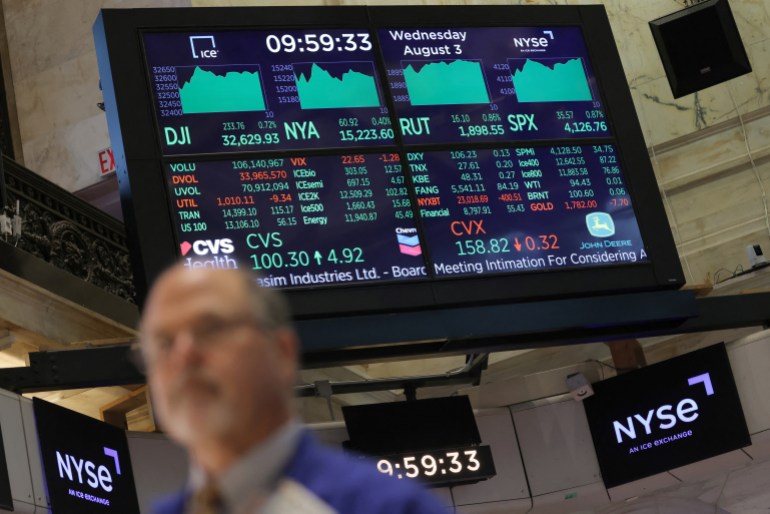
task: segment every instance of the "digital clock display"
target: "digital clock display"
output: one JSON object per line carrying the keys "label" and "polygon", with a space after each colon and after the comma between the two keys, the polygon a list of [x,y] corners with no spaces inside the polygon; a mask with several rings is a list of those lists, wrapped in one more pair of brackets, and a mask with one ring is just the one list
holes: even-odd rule
{"label": "digital clock display", "polygon": [[371,35],[364,29],[332,29],[324,30],[198,32],[194,33],[145,33],[143,38],[148,64],[162,151],[166,155],[247,152],[308,148],[355,147],[393,144],[394,134],[376,68]]}
{"label": "digital clock display", "polygon": [[490,478],[496,475],[495,468],[490,447],[486,445],[429,451],[402,453],[380,457],[376,459],[376,465],[379,472],[400,479],[417,479],[428,485],[434,486],[453,485],[476,482]]}

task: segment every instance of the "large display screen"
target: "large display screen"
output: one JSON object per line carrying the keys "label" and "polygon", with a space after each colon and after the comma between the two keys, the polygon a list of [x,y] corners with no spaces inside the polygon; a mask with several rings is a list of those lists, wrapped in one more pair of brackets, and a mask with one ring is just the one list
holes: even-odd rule
{"label": "large display screen", "polygon": [[506,273],[567,267],[633,263],[647,258],[614,146],[609,144],[570,146],[509,147],[419,152],[408,152],[408,158],[425,236],[425,245],[433,259],[435,275]]}
{"label": "large display screen", "polygon": [[724,343],[719,344],[593,384],[595,395],[584,400],[585,409],[605,485],[612,487],[744,447],[750,445],[751,441]]}
{"label": "large display screen", "polygon": [[170,162],[164,168],[180,254],[188,267],[248,267],[259,272],[265,286],[295,287],[537,270],[564,267],[634,263],[647,258],[614,144],[480,148],[434,151],[407,151],[405,167],[398,152],[262,157],[254,151],[393,145],[395,134],[378,79],[384,72],[401,139],[405,144],[568,139],[610,135],[580,27],[456,28],[437,29],[382,29],[377,32],[384,69],[380,69],[368,29],[144,33],[143,39],[162,149],[165,154],[236,153],[250,151],[250,157],[219,161]]}
{"label": "large display screen", "polygon": [[362,312],[654,289],[682,285],[682,273],[603,7],[476,6],[366,7],[104,10],[94,26],[112,138],[126,180],[119,182],[129,231],[139,243],[133,258],[140,294],[164,266],[177,259],[191,267],[235,267],[256,271],[263,286],[286,288],[299,316]]}

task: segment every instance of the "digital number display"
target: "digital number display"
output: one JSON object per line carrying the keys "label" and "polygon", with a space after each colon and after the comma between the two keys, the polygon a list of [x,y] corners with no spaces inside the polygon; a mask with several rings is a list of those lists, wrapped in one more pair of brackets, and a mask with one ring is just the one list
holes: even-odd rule
{"label": "digital number display", "polygon": [[569,139],[610,136],[610,130],[581,31],[578,27],[513,27],[509,28],[474,28],[380,29],[378,33],[390,88],[404,143],[466,143],[470,142],[551,139]]}
{"label": "digital number display", "polygon": [[[552,269],[630,264],[649,261],[620,162],[580,26],[359,29],[355,28],[208,31],[190,32],[144,32],[143,40],[162,153],[168,156],[164,168],[179,254],[188,266],[246,267],[258,272],[262,285],[291,288],[503,274]],[[195,159],[197,154],[219,154],[219,160]],[[435,144],[453,144],[452,150],[436,150]]]}
{"label": "digital number display", "polygon": [[[180,253],[188,266],[244,267],[260,272],[265,286],[296,287],[462,275],[497,274],[557,268],[633,263],[648,260],[613,144],[452,150],[407,153],[410,186],[399,154],[383,153],[241,159],[168,163],[166,169],[168,190],[174,210]],[[421,219],[422,236],[414,220],[415,211]],[[428,252],[433,265],[427,267],[423,249]],[[417,209],[413,208],[409,190],[415,194]]]}
{"label": "digital number display", "polygon": [[260,31],[239,31],[192,33],[144,33],[144,42],[162,150],[165,155],[246,152],[286,149],[375,146],[393,143],[394,135],[376,68],[371,37],[367,30],[349,29],[326,30]]}
{"label": "digital number display", "polygon": [[417,479],[430,486],[438,486],[451,484],[476,482],[490,478],[496,475],[495,468],[490,447],[486,445],[475,446],[443,450],[403,453],[379,457],[376,462],[377,470],[382,473],[400,479]]}
{"label": "digital number display", "polygon": [[607,144],[587,145],[457,150],[407,153],[425,237],[426,248],[433,260],[436,276],[502,273],[566,267],[632,263],[648,260],[614,145]]}
{"label": "digital number display", "polygon": [[[507,302],[549,301],[566,296],[626,294],[681,287],[684,276],[607,15],[602,5],[384,5],[102,9],[93,28],[100,78],[118,174],[140,308],[153,281],[170,263],[252,270],[263,285],[284,288],[298,320],[495,305]],[[418,343],[446,338],[446,328],[439,324],[395,350],[395,354],[417,353]],[[373,353],[392,351],[388,342]]]}
{"label": "digital number display", "polygon": [[224,161],[194,161],[167,163],[165,168],[180,254],[187,267],[251,268],[261,274],[260,282],[265,286],[296,287],[421,278],[426,276],[421,244],[414,221],[399,154],[379,154],[236,159]]}

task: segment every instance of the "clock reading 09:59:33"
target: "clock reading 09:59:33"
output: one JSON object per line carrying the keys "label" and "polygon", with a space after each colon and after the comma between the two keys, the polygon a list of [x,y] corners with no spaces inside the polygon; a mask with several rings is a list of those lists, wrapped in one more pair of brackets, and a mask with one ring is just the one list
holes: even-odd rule
{"label": "clock reading 09:59:33", "polygon": [[372,45],[369,33],[341,33],[337,34],[321,33],[308,33],[303,36],[297,36],[286,33],[281,35],[269,34],[265,40],[266,47],[271,53],[316,52],[343,52],[368,51],[372,49]]}
{"label": "clock reading 09:59:33", "polygon": [[382,456],[376,460],[377,469],[382,473],[400,479],[407,478],[415,478],[431,486],[476,482],[493,477],[496,473],[490,447],[485,445],[429,451],[413,452]]}

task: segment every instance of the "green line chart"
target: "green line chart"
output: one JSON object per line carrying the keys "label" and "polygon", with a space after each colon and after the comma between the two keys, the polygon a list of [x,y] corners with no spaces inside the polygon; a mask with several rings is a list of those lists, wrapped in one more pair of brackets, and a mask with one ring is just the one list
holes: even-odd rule
{"label": "green line chart", "polygon": [[455,60],[453,61],[415,61],[401,62],[404,67],[404,76],[411,105],[437,105],[476,104],[489,103],[490,99],[480,60]]}
{"label": "green line chart", "polygon": [[[213,66],[177,67],[180,85],[179,90],[183,114],[254,111],[264,111],[266,108],[259,67],[255,64],[246,66]],[[188,75],[185,79],[182,75]]]}
{"label": "green line chart", "polygon": [[546,102],[583,101],[591,101],[593,98],[582,58],[552,58],[528,59],[508,59],[518,103]]}
{"label": "green line chart", "polygon": [[298,95],[302,109],[359,108],[364,107],[379,107],[381,103],[374,75],[374,68],[371,62],[365,62],[303,63],[297,63],[293,64]]}

